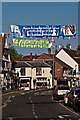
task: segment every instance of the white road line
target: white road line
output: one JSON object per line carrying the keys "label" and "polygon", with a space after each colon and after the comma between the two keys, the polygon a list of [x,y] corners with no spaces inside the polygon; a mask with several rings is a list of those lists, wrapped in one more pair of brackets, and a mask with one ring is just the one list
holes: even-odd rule
{"label": "white road line", "polygon": [[33,108],[34,110],[34,106],[32,106]]}
{"label": "white road line", "polygon": [[8,100],[8,102],[11,102],[11,100]]}
{"label": "white road line", "polygon": [[14,97],[16,96],[11,96]]}
{"label": "white road line", "polygon": [[26,93],[21,93],[21,95],[24,95]]}
{"label": "white road line", "polygon": [[39,118],[36,116],[35,114],[35,118]]}
{"label": "white road line", "polygon": [[28,98],[31,99],[31,97]]}
{"label": "white road line", "polygon": [[35,115],[35,112],[32,113]]}
{"label": "white road line", "polygon": [[69,115],[61,115],[65,117],[71,116]]}
{"label": "white road line", "polygon": [[60,115],[60,116],[57,117],[61,118],[65,118],[63,117]]}
{"label": "white road line", "polygon": [[10,100],[11,96],[9,96],[9,97],[4,104],[5,104]]}
{"label": "white road line", "polygon": [[79,114],[74,112],[63,105],[64,104],[59,103],[59,104],[69,111],[72,112],[72,113],[77,115],[80,116]]}

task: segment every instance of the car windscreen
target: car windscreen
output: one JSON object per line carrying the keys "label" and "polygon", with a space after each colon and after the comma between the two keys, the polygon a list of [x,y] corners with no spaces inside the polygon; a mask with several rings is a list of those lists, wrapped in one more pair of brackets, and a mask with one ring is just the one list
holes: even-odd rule
{"label": "car windscreen", "polygon": [[80,93],[80,89],[75,91],[75,95],[79,95],[77,94]]}
{"label": "car windscreen", "polygon": [[58,87],[58,90],[69,90],[69,87],[67,86],[62,86]]}

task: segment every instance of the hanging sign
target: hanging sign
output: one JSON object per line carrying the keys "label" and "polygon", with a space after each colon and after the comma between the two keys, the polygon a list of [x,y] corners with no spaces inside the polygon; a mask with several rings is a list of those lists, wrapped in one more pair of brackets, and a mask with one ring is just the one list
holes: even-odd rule
{"label": "hanging sign", "polygon": [[13,46],[22,47],[35,48],[48,48],[53,46],[54,42],[54,40],[41,40],[43,39],[38,40],[34,39],[35,40],[31,39],[19,39],[13,38]]}
{"label": "hanging sign", "polygon": [[28,39],[32,38],[33,39],[38,38],[51,37],[55,37],[59,38],[59,36],[66,36],[64,37],[75,36],[76,34],[76,29],[75,25],[65,25],[67,26],[61,25],[11,25],[10,28],[11,26],[11,30],[12,36],[13,38],[24,39]]}

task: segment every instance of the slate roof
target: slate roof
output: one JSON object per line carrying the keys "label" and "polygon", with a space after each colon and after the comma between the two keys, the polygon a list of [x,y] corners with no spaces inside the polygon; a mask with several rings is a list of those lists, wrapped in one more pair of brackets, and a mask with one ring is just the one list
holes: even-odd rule
{"label": "slate roof", "polygon": [[34,61],[28,62],[31,66],[36,67],[51,67],[51,66],[43,61],[37,61],[39,60],[36,61],[35,59]]}
{"label": "slate roof", "polygon": [[31,67],[28,63],[22,62],[18,61],[20,62],[16,62],[15,67],[18,68],[27,67]]}

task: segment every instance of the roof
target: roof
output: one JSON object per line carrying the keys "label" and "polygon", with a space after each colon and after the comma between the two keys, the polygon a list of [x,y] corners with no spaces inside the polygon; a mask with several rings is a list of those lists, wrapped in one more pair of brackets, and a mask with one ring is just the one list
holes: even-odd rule
{"label": "roof", "polygon": [[35,61],[27,62],[34,67],[52,67],[50,65],[43,61],[39,61],[33,60]]}
{"label": "roof", "polygon": [[[27,55],[29,56],[23,56],[23,60],[22,58],[21,61],[30,61],[34,59],[38,59],[36,58],[40,55],[31,55],[33,56]],[[31,59],[31,57],[32,57],[32,58]]]}
{"label": "roof", "polygon": [[28,63],[22,62],[16,62],[16,63],[15,67],[18,68],[19,68],[22,67],[20,68],[25,67],[31,67]]}
{"label": "roof", "polygon": [[42,53],[44,54],[42,54],[38,57],[37,58],[37,59],[42,60],[49,59],[53,59],[53,55],[51,53],[50,55],[48,54]]}
{"label": "roof", "polygon": [[[78,63],[80,64],[80,50],[76,51],[76,50],[67,49],[65,48],[61,48],[59,51],[63,50],[62,49],[71,57]],[[58,53],[59,53],[59,52],[58,51]]]}
{"label": "roof", "polygon": [[[54,57],[54,62],[56,63],[57,62],[62,66],[65,68],[73,69],[71,68],[73,67],[71,67],[56,57]],[[44,60],[45,62],[51,66],[53,66],[53,59],[51,60]]]}

